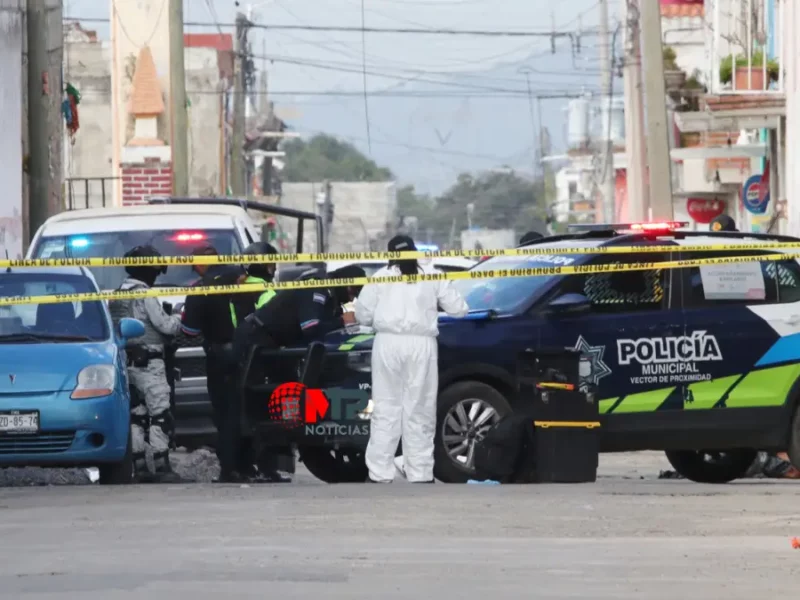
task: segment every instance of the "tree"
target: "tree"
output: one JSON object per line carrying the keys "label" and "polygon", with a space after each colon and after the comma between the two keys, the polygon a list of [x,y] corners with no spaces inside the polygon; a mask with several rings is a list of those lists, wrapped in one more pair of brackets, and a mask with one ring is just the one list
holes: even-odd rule
{"label": "tree", "polygon": [[458,176],[456,183],[437,200],[436,211],[437,217],[444,220],[439,226],[451,229],[453,222],[457,232],[467,228],[471,222],[472,226],[490,229],[513,229],[519,234],[542,228],[546,214],[545,187],[543,180],[530,180],[520,177],[512,171],[504,172],[489,172],[473,176],[469,174],[462,174]]}
{"label": "tree", "polygon": [[286,153],[286,166],[283,172],[283,180],[289,182],[321,181],[326,180],[349,182],[374,181],[389,181],[395,178],[388,168],[378,166],[375,162],[364,155],[354,145],[339,140],[331,136],[320,134],[307,141],[299,139],[290,139],[281,146]]}

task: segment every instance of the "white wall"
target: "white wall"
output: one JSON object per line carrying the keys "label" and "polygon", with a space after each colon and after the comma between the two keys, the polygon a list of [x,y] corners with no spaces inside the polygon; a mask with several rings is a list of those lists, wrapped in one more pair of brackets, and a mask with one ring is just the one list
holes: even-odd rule
{"label": "white wall", "polygon": [[23,24],[21,12],[0,8],[0,72],[4,76],[0,88],[0,178],[4,190],[0,197],[0,254],[4,259],[7,251],[10,258],[21,258],[23,249],[22,192],[22,72]]}

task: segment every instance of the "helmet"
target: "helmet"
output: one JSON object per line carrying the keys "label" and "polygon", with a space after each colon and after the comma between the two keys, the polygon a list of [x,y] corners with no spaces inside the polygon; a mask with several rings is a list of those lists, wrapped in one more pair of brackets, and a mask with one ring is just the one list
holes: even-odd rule
{"label": "helmet", "polygon": [[[125,271],[131,276],[152,286],[158,276],[167,272],[167,265],[150,266],[144,265],[142,266],[126,266]],[[124,258],[156,258],[162,256],[160,252],[150,245],[143,245],[135,247],[124,254]]]}
{"label": "helmet", "polygon": [[717,217],[711,221],[710,228],[711,231],[737,231],[734,219],[728,215],[723,214]]}
{"label": "helmet", "polygon": [[[267,280],[273,279],[274,267],[270,270],[270,265],[275,263],[253,263],[246,267],[247,275]],[[246,255],[277,255],[278,251],[270,243],[263,242],[255,242],[246,247],[242,254]]]}

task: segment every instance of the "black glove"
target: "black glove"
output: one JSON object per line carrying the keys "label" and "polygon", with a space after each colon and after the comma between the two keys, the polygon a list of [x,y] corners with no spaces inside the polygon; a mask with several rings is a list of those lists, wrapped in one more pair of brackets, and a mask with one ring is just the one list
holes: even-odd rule
{"label": "black glove", "polygon": [[173,306],[171,303],[164,301],[166,302],[162,302],[162,307],[164,311],[167,315],[172,315],[173,313]]}

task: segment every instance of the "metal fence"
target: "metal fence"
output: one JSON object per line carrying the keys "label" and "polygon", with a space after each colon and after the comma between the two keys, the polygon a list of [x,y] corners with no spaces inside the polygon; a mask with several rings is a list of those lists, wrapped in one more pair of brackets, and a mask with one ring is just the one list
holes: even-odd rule
{"label": "metal fence", "polygon": [[65,198],[66,210],[75,210],[91,208],[103,208],[109,206],[113,206],[114,182],[122,178],[116,177],[91,177],[89,178],[71,178],[65,180]]}

